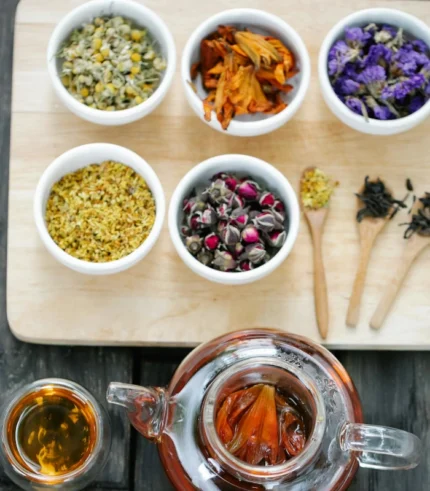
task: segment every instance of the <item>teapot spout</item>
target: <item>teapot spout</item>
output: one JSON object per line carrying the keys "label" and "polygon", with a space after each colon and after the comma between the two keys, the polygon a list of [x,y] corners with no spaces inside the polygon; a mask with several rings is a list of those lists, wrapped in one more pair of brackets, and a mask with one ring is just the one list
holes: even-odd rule
{"label": "teapot spout", "polygon": [[165,389],[157,387],[143,387],[135,385],[111,382],[108,387],[106,396],[108,403],[119,405],[125,408],[130,421],[137,431],[150,440],[158,440],[162,435],[167,405],[167,395]]}

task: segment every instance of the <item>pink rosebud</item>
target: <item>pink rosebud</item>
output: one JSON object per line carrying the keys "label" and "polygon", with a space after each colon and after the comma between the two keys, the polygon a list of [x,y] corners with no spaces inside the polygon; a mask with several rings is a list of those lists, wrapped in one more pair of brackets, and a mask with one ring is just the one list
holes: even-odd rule
{"label": "pink rosebud", "polygon": [[285,242],[287,236],[285,231],[275,231],[269,234],[268,235],[268,242],[272,247],[276,247],[279,248],[283,246]]}
{"label": "pink rosebud", "polygon": [[195,212],[204,210],[206,206],[206,205],[202,200],[198,200],[195,196],[187,199],[184,199],[183,210],[186,214],[190,214]]}
{"label": "pink rosebud", "polygon": [[230,252],[232,253],[234,257],[239,257],[244,252],[245,248],[239,241],[235,246],[231,247],[229,247]]}
{"label": "pink rosebud", "polygon": [[185,237],[189,235],[190,231],[190,228],[184,225],[184,226],[181,227],[180,232],[181,230],[181,235]]}
{"label": "pink rosebud", "polygon": [[208,226],[214,225],[217,221],[216,214],[213,208],[212,209],[211,207],[204,210],[201,217],[201,223]]}
{"label": "pink rosebud", "polygon": [[228,219],[230,214],[231,209],[229,208],[227,204],[220,204],[222,205],[218,206],[216,212],[219,218],[224,219]]}
{"label": "pink rosebud", "polygon": [[246,271],[250,271],[252,268],[251,262],[246,260],[244,261],[242,261],[239,266],[241,271],[246,272]]}
{"label": "pink rosebud", "polygon": [[205,247],[209,250],[216,250],[220,242],[220,241],[219,237],[216,234],[212,233],[210,234],[204,238],[204,243]]}
{"label": "pink rosebud", "polygon": [[185,242],[185,244],[188,250],[191,254],[196,255],[202,248],[202,239],[197,235],[193,235],[189,237],[186,237]]}
{"label": "pink rosebud", "polygon": [[201,226],[200,215],[196,214],[195,214],[191,216],[189,220],[189,225],[192,230],[198,230]]}
{"label": "pink rosebud", "polygon": [[258,229],[265,232],[271,232],[274,228],[276,224],[276,221],[272,213],[268,212],[261,212],[263,213],[259,213],[254,219],[253,222],[257,229]]}
{"label": "pink rosebud", "polygon": [[238,186],[238,182],[234,176],[227,176],[225,179],[226,186],[232,191],[235,191],[237,186]]}
{"label": "pink rosebud", "polygon": [[250,225],[248,225],[242,232],[242,238],[245,242],[249,244],[258,242],[260,238],[258,230],[254,226]]}
{"label": "pink rosebud", "polygon": [[262,262],[266,257],[267,252],[264,247],[261,243],[257,243],[249,245],[245,248],[245,252],[241,255],[240,260],[249,260],[253,264],[258,264]]}
{"label": "pink rosebud", "polygon": [[212,264],[222,271],[228,271],[232,270],[236,268],[237,264],[232,255],[232,254],[226,251],[222,251],[216,250],[215,253],[215,258]]}
{"label": "pink rosebud", "polygon": [[258,194],[258,186],[255,182],[248,180],[246,180],[239,185],[237,189],[237,193],[242,197],[248,200],[254,200],[257,198]]}
{"label": "pink rosebud", "polygon": [[238,228],[243,229],[247,224],[249,220],[248,212],[248,208],[246,209],[240,208],[236,208],[231,214],[231,220]]}
{"label": "pink rosebud", "polygon": [[275,198],[274,195],[269,192],[266,192],[262,194],[259,199],[259,202],[262,207],[268,207],[273,206],[275,202]]}
{"label": "pink rosebud", "polygon": [[233,193],[231,197],[229,202],[229,206],[233,209],[242,208],[245,206],[245,202],[243,198],[237,194],[235,193]]}
{"label": "pink rosebud", "polygon": [[217,230],[218,234],[221,234],[224,229],[227,225],[228,222],[225,220],[220,220],[217,225]]}
{"label": "pink rosebud", "polygon": [[282,201],[278,200],[275,200],[273,207],[276,211],[284,213],[285,211],[285,207]]}
{"label": "pink rosebud", "polygon": [[221,237],[224,243],[228,246],[232,246],[236,244],[240,241],[241,236],[240,232],[238,228],[230,224],[228,224],[223,230],[221,234]]}

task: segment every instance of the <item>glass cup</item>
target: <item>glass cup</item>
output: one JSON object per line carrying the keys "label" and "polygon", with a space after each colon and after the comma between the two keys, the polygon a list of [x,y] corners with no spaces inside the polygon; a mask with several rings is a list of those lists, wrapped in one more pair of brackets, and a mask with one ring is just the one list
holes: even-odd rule
{"label": "glass cup", "polygon": [[[109,418],[106,411],[100,404],[86,389],[71,381],[55,378],[39,380],[25,386],[15,392],[3,406],[0,415],[1,440],[0,461],[8,477],[24,490],[56,489],[77,491],[88,485],[101,470],[106,462],[110,450],[111,434]],[[77,423],[82,430],[78,440],[73,438]],[[38,451],[35,459],[33,454],[35,447]],[[73,436],[70,427],[75,430]]]}

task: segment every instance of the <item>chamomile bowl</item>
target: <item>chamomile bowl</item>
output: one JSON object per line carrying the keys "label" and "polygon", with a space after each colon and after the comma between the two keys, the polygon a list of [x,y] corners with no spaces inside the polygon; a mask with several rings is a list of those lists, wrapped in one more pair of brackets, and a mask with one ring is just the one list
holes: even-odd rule
{"label": "chamomile bowl", "polygon": [[430,27],[421,20],[403,11],[386,8],[373,8],[358,11],[340,20],[327,34],[320,49],[318,63],[318,73],[321,91],[323,97],[328,107],[343,123],[356,130],[363,133],[377,135],[392,135],[407,131],[424,121],[430,114],[430,101],[426,102],[422,107],[412,114],[398,119],[388,120],[379,120],[371,118],[366,119],[350,110],[336,94],[330,82],[328,71],[328,59],[329,51],[336,41],[343,38],[345,27],[362,27],[371,23],[393,26],[403,28],[406,33],[413,38],[420,39],[430,47]]}
{"label": "chamomile bowl", "polygon": [[[94,143],[73,148],[56,158],[46,169],[40,179],[35,192],[33,206],[34,219],[38,233],[44,245],[50,254],[58,261],[67,267],[80,273],[91,275],[105,275],[117,273],[128,269],[139,262],[148,254],[155,244],[160,234],[163,225],[165,212],[165,199],[163,189],[159,180],[153,169],[142,157],[128,149],[120,146],[106,143]],[[67,253],[54,241],[49,232],[46,222],[46,212],[47,204],[53,185],[67,174],[72,173],[91,164],[98,164],[105,161],[112,161],[121,163],[131,168],[146,181],[154,199],[156,211],[153,225],[146,239],[135,249],[129,254],[119,259],[107,262],[92,262],[79,259]]]}
{"label": "chamomile bowl", "polygon": [[[296,241],[299,229],[300,213],[296,194],[286,177],[278,170],[267,162],[251,156],[235,154],[226,154],[217,156],[204,161],[197,165],[184,176],[175,189],[170,202],[168,214],[168,225],[171,238],[175,248],[181,259],[194,273],[210,281],[227,285],[241,285],[256,281],[270,274],[280,266],[290,253]],[[184,214],[183,207],[184,199],[188,198],[194,188],[207,186],[214,175],[221,172],[232,173],[242,177],[248,176],[263,185],[280,199],[285,204],[287,237],[284,243],[277,253],[266,263],[250,271],[236,272],[227,272],[216,270],[199,262],[188,250],[185,245],[180,231]]]}
{"label": "chamomile bowl", "polygon": [[[309,54],[303,40],[293,28],[279,17],[267,12],[254,9],[243,8],[223,11],[209,18],[197,27],[188,40],[183,51],[181,62],[181,77],[186,97],[192,109],[201,120],[216,130],[229,135],[248,137],[266,134],[279,128],[292,118],[303,102],[309,85],[311,71]],[[286,108],[277,114],[273,115],[258,114],[244,115],[233,118],[226,131],[221,126],[216,117],[216,114],[212,110],[211,121],[205,120],[202,100],[208,95],[199,77],[194,84],[196,92],[191,84],[191,66],[200,60],[200,42],[216,30],[221,25],[232,25],[243,29],[248,28],[257,33],[276,36],[294,54],[299,73],[288,81],[293,87],[292,91],[285,96]]]}
{"label": "chamomile bowl", "polygon": [[[140,119],[152,112],[162,101],[166,95],[174,77],[176,62],[176,50],[173,38],[166,24],[155,12],[141,4],[131,0],[92,0],[76,8],[69,13],[57,24],[50,38],[47,50],[47,56],[48,72],[55,92],[64,105],[77,116],[96,124],[111,126],[122,125],[130,123]],[[95,19],[104,16],[121,16],[132,21],[141,28],[146,28],[155,42],[166,62],[166,68],[163,73],[159,85],[148,99],[138,105],[125,109],[114,111],[108,111],[90,107],[76,99],[63,84],[60,78],[61,59],[57,56],[63,44],[69,37],[74,30]]]}

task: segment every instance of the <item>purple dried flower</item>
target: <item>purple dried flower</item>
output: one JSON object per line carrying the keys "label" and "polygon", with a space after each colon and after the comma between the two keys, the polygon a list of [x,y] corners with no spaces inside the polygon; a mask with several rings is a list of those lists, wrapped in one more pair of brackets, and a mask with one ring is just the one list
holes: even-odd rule
{"label": "purple dried flower", "polygon": [[286,240],[286,233],[285,231],[279,232],[281,231],[274,231],[268,235],[268,241],[271,246],[279,248],[283,246]]}
{"label": "purple dried flower", "polygon": [[410,113],[413,113],[420,109],[425,103],[426,102],[423,95],[415,95],[411,100],[408,107]]}
{"label": "purple dried flower", "polygon": [[360,90],[360,83],[348,78],[343,77],[339,77],[336,81],[334,85],[334,89],[337,95],[353,95],[357,94]]}
{"label": "purple dried flower", "polygon": [[428,53],[429,51],[429,46],[423,41],[419,39],[414,39],[416,40],[412,40],[411,43],[410,43],[415,50],[421,53]]}
{"label": "purple dried flower", "polygon": [[205,202],[195,197],[192,197],[188,199],[184,199],[183,210],[186,214],[190,214],[195,212],[204,210],[206,206]]}
{"label": "purple dried flower", "polygon": [[231,191],[235,191],[238,185],[238,183],[237,179],[232,176],[227,176],[225,180],[226,184],[226,185]]}
{"label": "purple dried flower", "polygon": [[425,77],[421,74],[416,74],[409,78],[401,81],[393,85],[384,88],[382,92],[381,97],[386,100],[393,99],[398,100],[402,100],[413,93],[418,89],[424,88],[425,84]]}
{"label": "purple dried flower", "polygon": [[346,98],[345,99],[345,105],[355,113],[361,115],[363,115],[363,102],[357,97],[348,97]]}
{"label": "purple dried flower", "polygon": [[215,181],[211,183],[211,186],[204,191],[203,195],[208,197],[209,200],[215,205],[226,203],[230,200],[232,193],[228,188],[224,180],[220,179],[216,179]]}
{"label": "purple dried flower", "polygon": [[257,198],[259,189],[258,185],[254,182],[249,180],[246,180],[239,185],[237,189],[237,193],[243,198],[253,201]]}
{"label": "purple dried flower", "polygon": [[209,250],[214,250],[218,248],[220,242],[220,238],[214,233],[211,233],[204,238],[204,243],[205,247]]}
{"label": "purple dried flower", "polygon": [[390,63],[392,56],[392,51],[387,47],[383,44],[375,44],[377,45],[372,45],[369,49],[368,53],[364,60],[364,65],[367,67],[380,64],[382,62]]}
{"label": "purple dried flower", "polygon": [[378,65],[374,66],[368,66],[362,71],[358,77],[358,82],[368,85],[374,84],[378,84],[385,81],[387,77],[384,68],[381,66]]}
{"label": "purple dried flower", "polygon": [[339,39],[332,47],[329,52],[328,57],[328,67],[329,75],[339,75],[344,69],[346,64],[356,59],[360,54],[359,50],[349,47],[345,41]]}
{"label": "purple dried flower", "polygon": [[359,27],[345,27],[345,38],[348,44],[353,47],[362,47],[372,38],[372,34],[366,31]]}
{"label": "purple dried flower", "polygon": [[419,69],[427,64],[430,60],[425,54],[414,51],[411,46],[406,45],[400,48],[393,58],[395,65],[404,75],[409,76],[413,76]]}
{"label": "purple dried flower", "polygon": [[203,242],[202,238],[197,235],[191,235],[193,236],[186,237],[185,242],[186,247],[189,252],[194,255],[196,255],[202,248],[202,242]]}
{"label": "purple dried flower", "polygon": [[245,206],[245,202],[243,198],[236,193],[232,193],[232,195],[229,202],[229,206],[233,209],[239,208],[243,208]]}
{"label": "purple dried flower", "polygon": [[215,266],[222,271],[230,271],[236,268],[237,264],[233,257],[231,253],[227,251],[223,251],[215,250],[215,258],[212,263]]}
{"label": "purple dried flower", "polygon": [[256,228],[264,232],[270,232],[275,228],[276,222],[274,215],[270,212],[263,212],[258,215],[254,218],[253,222]]}
{"label": "purple dried flower", "polygon": [[233,246],[239,242],[241,238],[241,234],[239,229],[236,227],[230,224],[228,224],[223,230],[221,234],[221,237],[224,243],[228,246]]}
{"label": "purple dried flower", "polygon": [[260,236],[258,231],[257,228],[251,225],[248,225],[242,232],[242,238],[244,242],[249,244],[252,243],[258,242],[260,240]]}
{"label": "purple dried flower", "polygon": [[275,201],[275,197],[272,193],[268,192],[265,192],[264,194],[263,192],[259,198],[259,204],[263,207],[269,207],[274,205]]}

